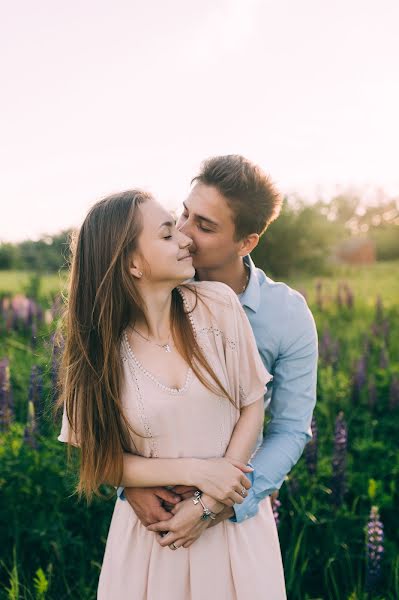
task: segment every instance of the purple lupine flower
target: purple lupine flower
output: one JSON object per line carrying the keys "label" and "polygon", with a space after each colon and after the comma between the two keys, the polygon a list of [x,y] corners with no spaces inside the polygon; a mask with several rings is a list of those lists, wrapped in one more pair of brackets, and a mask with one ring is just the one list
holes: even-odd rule
{"label": "purple lupine flower", "polygon": [[368,383],[368,404],[371,409],[375,407],[377,400],[377,390],[376,386],[375,379],[374,377],[371,377]]}
{"label": "purple lupine flower", "polygon": [[322,288],[322,283],[319,279],[316,283],[316,304],[319,310],[321,311],[323,308]]}
{"label": "purple lupine flower", "polygon": [[343,307],[344,303],[343,288],[341,283],[338,283],[336,298],[336,302],[339,309],[340,309]]}
{"label": "purple lupine flower", "polygon": [[354,305],[354,296],[353,292],[347,283],[344,284],[345,298],[345,302],[346,306],[348,309],[352,309]]}
{"label": "purple lupine flower", "polygon": [[363,354],[358,360],[356,364],[352,379],[352,400],[357,403],[360,399],[361,393],[366,383],[367,379],[367,368],[366,359]]}
{"label": "purple lupine flower", "polygon": [[366,569],[365,592],[373,592],[377,586],[381,576],[381,564],[384,552],[384,527],[378,511],[378,507],[374,506],[371,509],[366,534],[366,550],[367,564]]}
{"label": "purple lupine flower", "polygon": [[307,293],[304,289],[299,289],[301,290],[298,290],[301,295],[302,295],[306,302],[308,302]]}
{"label": "purple lupine flower", "polygon": [[320,357],[324,362],[328,363],[328,362],[330,351],[331,341],[332,343],[330,332],[328,328],[325,328],[319,342],[319,351]]}
{"label": "purple lupine flower", "polygon": [[34,348],[36,347],[37,343],[37,325],[35,321],[33,321],[31,327],[31,347]]}
{"label": "purple lupine flower", "polygon": [[271,496],[271,505],[276,525],[277,529],[278,528],[280,523],[279,514],[279,510],[281,507],[281,502],[273,493]]}
{"label": "purple lupine flower", "polygon": [[370,331],[373,338],[379,337],[380,331],[379,325],[375,322],[373,322],[370,327]]}
{"label": "purple lupine flower", "polygon": [[382,320],[381,327],[381,334],[383,338],[386,345],[387,346],[388,346],[389,338],[390,331],[391,331],[389,319],[387,318],[386,318]]}
{"label": "purple lupine flower", "polygon": [[347,446],[348,439],[347,426],[344,418],[344,414],[341,410],[336,419],[335,425],[334,444],[334,450],[332,464],[332,468],[333,472],[332,477],[332,503],[337,507],[342,504],[344,495],[346,490],[345,472],[346,468]]}
{"label": "purple lupine flower", "polygon": [[372,345],[370,338],[366,335],[364,339],[363,346],[363,354],[367,363],[370,356]]}
{"label": "purple lupine flower", "polygon": [[37,434],[37,421],[36,423],[34,404],[30,399],[28,405],[28,412],[27,421],[24,432],[24,442],[34,449],[38,449]]}
{"label": "purple lupine flower", "polygon": [[383,318],[383,306],[382,299],[380,295],[378,295],[376,299],[375,310],[375,321],[378,323],[382,322]]}
{"label": "purple lupine flower", "polygon": [[389,392],[389,408],[392,410],[396,409],[399,405],[399,378],[395,375],[393,375],[393,376],[390,383]]}
{"label": "purple lupine flower", "polygon": [[36,428],[39,432],[39,429],[43,424],[44,411],[45,407],[43,393],[43,381],[41,369],[37,366],[33,366],[31,371],[29,389],[28,403],[32,402],[34,409]]}
{"label": "purple lupine flower", "polygon": [[60,334],[54,334],[51,339],[52,350],[51,373],[52,393],[52,397],[53,401],[57,398],[58,394],[58,374],[63,350],[64,342]]}
{"label": "purple lupine flower", "polygon": [[385,346],[381,349],[379,363],[379,367],[384,370],[388,369],[389,365],[389,358],[387,350]]}
{"label": "purple lupine flower", "polygon": [[333,340],[331,336],[328,328],[326,328],[320,340],[319,345],[319,354],[321,359],[327,364],[334,366],[337,364],[339,355],[339,344],[338,340]]}
{"label": "purple lupine flower", "polygon": [[9,361],[6,357],[0,360],[0,431],[5,431],[9,428],[14,416],[14,410],[10,377]]}
{"label": "purple lupine flower", "polygon": [[63,302],[61,294],[57,294],[54,299],[53,303],[50,309],[54,320],[59,318],[61,316],[63,307]]}
{"label": "purple lupine flower", "polygon": [[36,314],[36,309],[35,302],[31,299],[28,298],[28,304],[27,313],[25,321],[25,323],[27,327],[31,327],[34,321],[34,318]]}
{"label": "purple lupine flower", "polygon": [[286,485],[289,493],[293,496],[299,495],[298,494],[300,490],[300,485],[298,479],[292,476],[289,476],[286,481]]}
{"label": "purple lupine flower", "polygon": [[314,477],[317,469],[318,445],[318,431],[315,416],[313,415],[311,423],[312,438],[306,445],[304,450],[306,466],[309,474]]}

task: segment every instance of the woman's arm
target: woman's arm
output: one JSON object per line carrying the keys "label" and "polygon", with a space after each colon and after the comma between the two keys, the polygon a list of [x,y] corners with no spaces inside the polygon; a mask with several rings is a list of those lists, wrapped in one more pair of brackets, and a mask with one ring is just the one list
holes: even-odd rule
{"label": "woman's arm", "polygon": [[[262,431],[264,422],[264,398],[263,395],[259,400],[246,406],[242,406],[240,410],[240,416],[233,431],[225,456],[226,460],[236,460],[246,464],[254,452],[255,446],[259,433]],[[226,506],[207,494],[203,494],[203,499],[205,503],[213,512],[218,513],[222,511]]]}
{"label": "woman's arm", "polygon": [[185,458],[176,459],[152,458],[148,458],[124,452],[123,457],[123,476],[120,485],[126,487],[148,487],[172,485],[176,482],[179,482],[183,485],[196,485],[193,482],[193,473],[195,473],[195,462],[199,459]]}
{"label": "woman's arm", "polygon": [[258,437],[263,428],[264,420],[264,398],[263,395],[258,400],[248,405],[240,407],[240,416],[235,426],[227,449],[225,454],[225,458],[237,460],[246,464],[253,454]]}
{"label": "woman's arm", "polygon": [[241,491],[244,486],[248,490],[251,485],[244,473],[253,470],[244,463],[233,458],[218,458],[208,459],[186,458],[167,459],[161,458],[148,458],[127,453],[123,453],[123,474],[120,482],[106,481],[111,485],[121,484],[125,487],[148,487],[174,485],[177,483],[183,485],[194,486],[202,490],[220,502],[229,506],[243,501]]}

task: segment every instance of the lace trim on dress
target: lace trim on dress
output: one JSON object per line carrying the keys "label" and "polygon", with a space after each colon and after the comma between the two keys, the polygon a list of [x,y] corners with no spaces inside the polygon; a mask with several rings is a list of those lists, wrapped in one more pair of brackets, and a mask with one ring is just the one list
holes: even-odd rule
{"label": "lace trim on dress", "polygon": [[185,391],[191,381],[192,373],[191,368],[188,368],[184,385],[180,388],[175,388],[169,387],[161,383],[152,373],[147,370],[137,358],[132,350],[128,340],[126,332],[124,330],[123,335],[126,350],[128,355],[139,369],[159,387],[165,391],[174,394],[179,394]]}
{"label": "lace trim on dress", "polygon": [[123,344],[125,353],[122,357],[122,360],[128,365],[137,394],[136,398],[139,415],[147,438],[149,439],[150,449],[150,455],[155,458],[159,456],[159,448],[157,443],[153,436],[151,428],[145,413],[143,398],[141,392],[135,368],[132,362],[128,360],[128,356],[126,356],[126,353],[129,354],[129,348],[126,344],[126,339],[123,339]]}

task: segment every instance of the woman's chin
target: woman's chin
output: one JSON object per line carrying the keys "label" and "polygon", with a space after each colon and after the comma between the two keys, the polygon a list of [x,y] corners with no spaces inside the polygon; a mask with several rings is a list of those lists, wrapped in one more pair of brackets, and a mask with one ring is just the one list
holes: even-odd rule
{"label": "woman's chin", "polygon": [[186,268],[181,270],[178,277],[181,282],[188,280],[193,278],[195,274],[195,270],[192,264],[187,264]]}

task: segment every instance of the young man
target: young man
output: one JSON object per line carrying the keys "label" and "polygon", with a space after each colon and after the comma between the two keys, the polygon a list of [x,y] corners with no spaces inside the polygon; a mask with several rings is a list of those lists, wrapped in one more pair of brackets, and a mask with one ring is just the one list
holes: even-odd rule
{"label": "young man", "polygon": [[[316,399],[316,381],[318,349],[315,322],[303,296],[283,283],[273,281],[254,265],[250,255],[269,224],[278,217],[281,206],[281,198],[268,178],[260,168],[241,156],[230,155],[211,158],[204,162],[200,172],[192,181],[193,188],[184,205],[184,209],[177,226],[193,240],[191,250],[197,279],[224,282],[236,292],[252,326],[261,358],[273,378],[265,397],[265,407],[271,417],[264,438],[252,461],[254,472],[247,475],[253,482],[245,501],[221,512],[211,526],[226,518],[236,523],[256,515],[259,501],[280,488],[286,476],[299,459],[307,442],[311,439],[310,423]],[[178,486],[170,490],[163,488],[125,488],[124,494],[140,519],[145,526],[173,519],[173,514],[166,509],[192,494],[191,490]],[[123,488],[118,488],[118,495],[123,498]]]}

